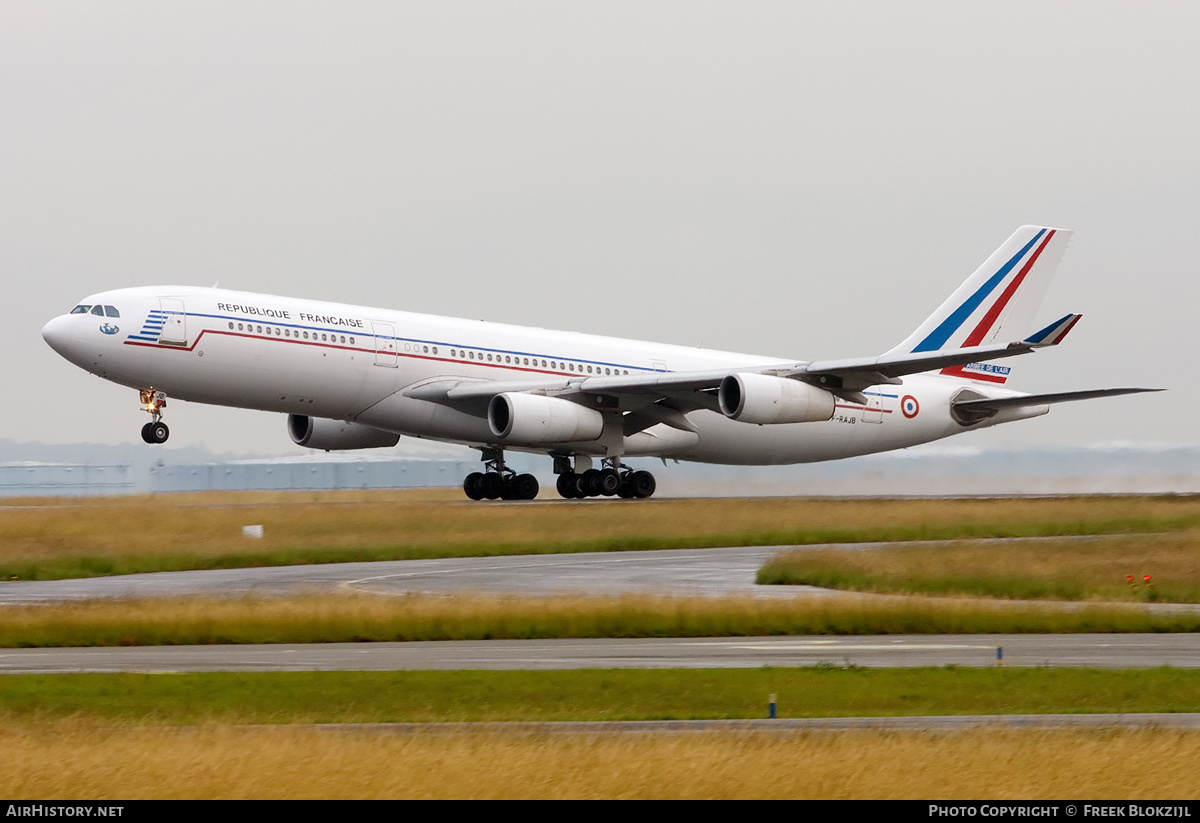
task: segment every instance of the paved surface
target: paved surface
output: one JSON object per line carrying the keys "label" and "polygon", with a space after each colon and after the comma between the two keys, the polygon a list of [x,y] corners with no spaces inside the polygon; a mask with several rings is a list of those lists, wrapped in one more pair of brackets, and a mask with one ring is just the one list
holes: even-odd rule
{"label": "paved surface", "polygon": [[942,635],[833,638],[807,637],[516,640],[329,644],[133,647],[0,650],[0,673],[374,670],[657,668],[739,668],[813,666],[818,665],[880,667],[935,666],[996,666],[996,646],[1003,646],[1005,667],[1050,666],[1110,668],[1172,666],[1182,668],[1200,668],[1200,634],[1116,635]]}
{"label": "paved surface", "polygon": [[[765,597],[789,597],[823,591],[809,587],[758,586],[753,582],[759,566],[786,546],[677,550],[586,553],[369,562],[142,574],[70,580],[0,582],[0,605],[55,602],[101,598],[206,595],[275,594],[342,587],[387,594],[469,592],[537,595],[568,591],[609,594],[637,592],[708,595],[746,594]],[[840,548],[861,548],[878,544],[843,544]]]}

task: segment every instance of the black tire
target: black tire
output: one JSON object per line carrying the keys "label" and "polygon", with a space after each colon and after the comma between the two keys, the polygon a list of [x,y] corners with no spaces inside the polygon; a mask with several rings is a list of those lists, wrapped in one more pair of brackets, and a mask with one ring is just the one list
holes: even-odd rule
{"label": "black tire", "polygon": [[469,499],[477,501],[483,499],[482,482],[483,474],[479,472],[474,472],[467,475],[463,483],[463,488],[464,492]]}
{"label": "black tire", "polygon": [[636,497],[641,498],[647,498],[653,495],[656,489],[656,482],[652,474],[646,471],[637,471],[632,474],[630,478],[630,483]]}
{"label": "black tire", "polygon": [[583,473],[582,478],[583,480],[582,489],[588,497],[601,495],[602,474],[598,469],[589,469]]}
{"label": "black tire", "polygon": [[480,488],[484,498],[492,500],[500,498],[503,490],[503,479],[499,473],[493,472],[487,472],[482,475],[482,479],[480,483]]}
{"label": "black tire", "polygon": [[144,442],[148,444],[152,444],[155,442],[151,431],[152,423],[148,421],[141,429],[141,436]]}
{"label": "black tire", "polygon": [[623,499],[630,499],[636,496],[635,495],[628,473],[622,479],[617,492],[617,495]]}
{"label": "black tire", "polygon": [[599,493],[605,496],[612,496],[618,493],[621,483],[621,478],[619,473],[613,469],[606,469],[601,472],[599,482]]}
{"label": "black tire", "polygon": [[163,422],[155,422],[150,424],[149,430],[153,443],[158,444],[166,442],[169,436],[169,428]]}
{"label": "black tire", "polygon": [[562,474],[558,475],[556,483],[557,490],[560,496],[566,499],[577,499],[576,487],[577,475],[572,472]]}
{"label": "black tire", "polygon": [[531,474],[522,474],[513,479],[514,499],[530,500],[535,499],[539,491],[539,484],[536,478]]}

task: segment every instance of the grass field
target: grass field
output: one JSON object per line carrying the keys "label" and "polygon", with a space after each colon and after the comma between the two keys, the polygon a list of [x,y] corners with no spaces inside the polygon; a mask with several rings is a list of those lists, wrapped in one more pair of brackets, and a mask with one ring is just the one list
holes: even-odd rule
{"label": "grass field", "polygon": [[1009,544],[1002,547],[948,541],[941,545],[896,546],[856,552],[805,550],[782,553],[762,568],[757,578],[760,583],[803,584],[863,592],[1088,601],[1200,603],[1200,529],[1192,528],[1172,533]]}
{"label": "grass field", "polygon": [[[297,724],[497,720],[580,720],[763,717],[768,694],[778,694],[780,717],[1200,711],[1200,671],[1164,669],[1120,671],[1052,669],[861,669],[826,665],[803,669],[81,675],[0,677],[0,795],[12,798],[617,798],[1200,798],[1200,734],[1168,731],[1035,731],[639,734],[611,735],[470,732],[439,734],[332,733]],[[999,600],[1009,596],[1065,597],[1062,585],[1080,568],[1082,599],[1150,599],[1107,582],[1108,571],[1155,574],[1157,599],[1195,598],[1189,563],[1200,527],[1200,497],[902,501],[710,500],[593,501],[581,504],[489,505],[459,503],[457,491],[166,496],[101,500],[10,500],[0,507],[0,577],[40,579],[161,570],[423,557],[733,545],[1071,535],[1121,535],[1108,541],[1042,543],[1034,553],[998,551],[1011,565],[968,575],[1002,580],[989,602],[963,597],[844,596],[796,601],[646,597],[600,598],[388,597],[320,595],[275,599],[133,601],[4,608],[0,646],[538,637],[1067,631],[1198,631],[1200,616],[1149,614],[1142,603],[1090,604],[1068,609]],[[947,553],[922,562],[952,579],[965,558]],[[241,526],[263,524],[265,539],[245,540]],[[844,556],[888,556],[875,550],[839,553]],[[1032,584],[1060,587],[1028,596]]]}
{"label": "grass field", "polygon": [[95,601],[69,604],[5,607],[0,625],[0,647],[105,646],[509,639],[572,637],[671,637],[970,633],[1200,632],[1200,611],[1153,612],[1141,606],[1097,603],[1067,610],[1052,604],[992,602],[963,598],[891,597],[852,595],[786,599],[677,597],[632,594],[618,597],[560,596],[553,597],[423,596],[389,597],[346,594],[318,594],[286,598],[267,598]]}
{"label": "grass field", "polygon": [[[82,499],[57,498],[9,499],[0,508],[0,579],[46,579],[171,570],[433,557],[747,545],[785,545],[830,542],[1164,532],[1200,527],[1200,497],[1090,497],[1007,500],[836,500],[798,499],[594,501],[499,505],[462,502],[456,490],[407,491],[218,493]],[[264,537],[255,541],[242,536],[243,525],[263,525]]]}
{"label": "grass field", "polygon": [[163,725],[504,721],[571,721],[766,718],[769,694],[777,694],[779,717],[898,716],[994,714],[1200,712],[1200,669],[1101,670],[1057,668],[965,668],[881,669],[830,665],[798,668],[626,670],[319,672],[144,674],[9,675],[0,678],[0,722],[11,723],[79,718],[105,723]]}
{"label": "grass field", "polygon": [[722,732],[701,734],[549,735],[484,732],[453,734],[328,733],[305,727],[246,728],[215,725],[185,730],[139,726],[109,726],[74,720],[31,726],[0,725],[0,746],[6,762],[0,773],[0,794],[11,799],[266,798],[542,798],[820,798],[1190,800],[1200,797],[1200,733],[1158,730],[1094,731],[981,729],[949,733],[855,731],[851,732],[778,734]]}

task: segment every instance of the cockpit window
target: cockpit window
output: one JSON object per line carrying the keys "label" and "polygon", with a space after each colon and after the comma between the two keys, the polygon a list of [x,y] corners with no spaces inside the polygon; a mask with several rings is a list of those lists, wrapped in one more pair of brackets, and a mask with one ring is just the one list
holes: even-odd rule
{"label": "cockpit window", "polygon": [[70,313],[73,314],[79,314],[88,313],[91,308],[91,305],[78,305],[72,309]]}
{"label": "cockpit window", "polygon": [[113,306],[109,305],[105,305],[104,308],[106,316],[111,317],[120,317],[119,311]]}
{"label": "cockpit window", "polygon": [[104,307],[101,305],[96,305],[91,309],[91,314],[100,316],[104,316]]}

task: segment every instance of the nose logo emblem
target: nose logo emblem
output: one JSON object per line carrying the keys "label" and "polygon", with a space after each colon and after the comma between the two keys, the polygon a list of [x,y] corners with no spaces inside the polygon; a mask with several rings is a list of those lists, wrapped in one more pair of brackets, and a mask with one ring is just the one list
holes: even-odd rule
{"label": "nose logo emblem", "polygon": [[101,332],[108,335],[113,335],[119,333],[119,327],[113,324],[105,323],[99,327]]}

